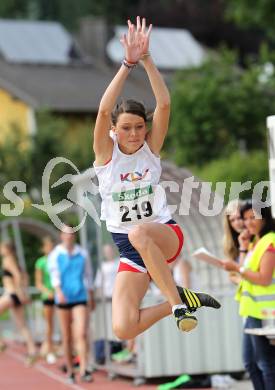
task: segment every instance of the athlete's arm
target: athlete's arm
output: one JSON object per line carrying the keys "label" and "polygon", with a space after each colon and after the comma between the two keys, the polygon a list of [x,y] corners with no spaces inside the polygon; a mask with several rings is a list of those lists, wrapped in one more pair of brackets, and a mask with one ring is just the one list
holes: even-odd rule
{"label": "athlete's arm", "polygon": [[147,134],[147,142],[151,150],[154,154],[158,155],[163,145],[165,137],[167,133],[168,129],[170,113],[170,95],[168,90],[161,75],[153,62],[151,56],[144,57],[143,64],[145,69],[148,75],[156,100],[156,107],[154,111],[151,131]]}
{"label": "athlete's arm", "polygon": [[[122,64],[120,68],[103,95],[99,107],[94,130],[94,138],[93,147],[96,159],[95,161],[96,165],[102,165],[111,158],[113,147],[113,142],[109,135],[109,133],[111,122],[111,113],[120,94],[131,69]],[[129,26],[127,36],[124,35],[121,42],[125,50],[125,59],[132,63],[136,63],[139,61],[141,54],[141,48],[139,42],[139,38],[135,30],[135,26],[129,22],[128,25]]]}
{"label": "athlete's arm", "polygon": [[54,288],[55,289],[61,285],[61,280],[60,275],[57,258],[58,258],[58,247],[56,247],[48,256],[48,267],[50,275],[52,285]]}
{"label": "athlete's arm", "polygon": [[50,296],[52,295],[52,291],[51,291],[44,286],[43,283],[43,273],[41,269],[37,268],[35,270],[35,285],[38,290],[42,293],[47,294]]}
{"label": "athlete's arm", "polygon": [[96,165],[102,165],[111,158],[112,154],[113,146],[113,142],[109,134],[110,129],[111,125],[111,114],[112,110],[121,91],[125,81],[127,79],[130,69],[122,65],[117,73],[106,90],[102,98],[100,103],[95,125],[94,131],[93,148],[95,155],[95,161]]}
{"label": "athlete's arm", "polygon": [[242,277],[257,285],[268,286],[272,283],[272,279],[275,267],[275,254],[274,252],[266,251],[263,255],[261,259],[259,271],[258,272],[254,272],[248,269],[246,270],[242,273]]}
{"label": "athlete's arm", "polygon": [[148,55],[149,47],[149,41],[152,25],[150,25],[148,30],[146,33],[146,21],[144,17],[142,20],[142,25],[140,25],[140,21],[137,17],[137,29],[143,38],[143,48],[142,63],[148,76],[156,101],[156,107],[153,116],[152,129],[147,136],[147,142],[152,152],[158,155],[162,147],[168,128],[170,112],[170,95],[167,87],[162,77],[154,63],[150,55]]}
{"label": "athlete's arm", "polygon": [[[266,251],[261,258],[259,270],[255,272],[249,269],[245,269],[240,276],[245,279],[253,283],[258,285],[267,286],[271,284],[274,271],[275,267],[275,253],[270,251]],[[233,271],[240,272],[241,265],[233,261],[228,260],[224,260],[223,263],[224,268],[228,271]]]}
{"label": "athlete's arm", "polygon": [[63,293],[61,286],[61,280],[60,275],[57,258],[58,256],[58,247],[57,247],[49,254],[48,259],[48,267],[50,274],[51,282],[56,294],[58,303],[62,304],[66,303],[66,298],[64,294]]}

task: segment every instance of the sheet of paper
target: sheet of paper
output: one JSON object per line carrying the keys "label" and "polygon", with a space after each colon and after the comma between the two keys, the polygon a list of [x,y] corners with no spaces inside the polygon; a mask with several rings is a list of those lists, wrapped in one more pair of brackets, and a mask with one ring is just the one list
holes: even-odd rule
{"label": "sheet of paper", "polygon": [[222,264],[221,259],[218,258],[214,255],[209,252],[206,248],[202,247],[198,249],[193,253],[193,256],[200,260],[204,261],[211,265],[221,268],[222,268]]}

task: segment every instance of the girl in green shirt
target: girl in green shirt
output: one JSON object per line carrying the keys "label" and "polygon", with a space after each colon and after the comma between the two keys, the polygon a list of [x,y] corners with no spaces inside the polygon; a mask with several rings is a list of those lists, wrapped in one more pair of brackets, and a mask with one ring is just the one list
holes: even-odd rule
{"label": "girl in green shirt", "polygon": [[43,304],[43,312],[46,324],[46,331],[45,340],[41,348],[41,354],[46,356],[47,363],[53,364],[56,360],[54,353],[53,344],[52,337],[53,339],[54,307],[54,290],[52,286],[51,281],[50,275],[48,269],[48,263],[47,261],[49,253],[54,249],[54,243],[51,237],[45,237],[42,241],[42,251],[44,255],[38,259],[35,264],[35,281],[37,289],[41,292],[41,297]]}

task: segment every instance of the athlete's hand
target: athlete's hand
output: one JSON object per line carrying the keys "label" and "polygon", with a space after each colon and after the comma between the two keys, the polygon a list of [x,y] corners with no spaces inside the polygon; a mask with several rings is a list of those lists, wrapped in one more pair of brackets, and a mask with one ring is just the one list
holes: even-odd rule
{"label": "athlete's hand", "polygon": [[248,250],[246,249],[248,249],[251,237],[251,236],[248,230],[246,229],[245,229],[239,234],[238,239],[240,245],[240,249]]}
{"label": "athlete's hand", "polygon": [[142,18],[142,24],[138,15],[137,20],[137,27],[138,39],[140,40],[141,44],[142,52],[141,56],[145,54],[148,54],[149,50],[149,42],[150,36],[152,29],[152,24],[150,24],[147,31],[146,30],[146,19],[144,18]]}
{"label": "athlete's hand", "polygon": [[239,272],[239,267],[238,263],[234,262],[236,261],[228,260],[222,260],[222,264],[223,268],[227,271],[230,271]]}
{"label": "athlete's hand", "polygon": [[123,35],[120,41],[125,49],[125,59],[132,63],[136,63],[139,61],[143,54],[147,53],[149,48],[149,39],[152,27],[152,25],[150,25],[146,33],[146,21],[144,17],[141,25],[140,21],[140,17],[137,17],[137,26],[133,25],[129,19],[128,22],[128,33]]}
{"label": "athlete's hand", "polygon": [[29,304],[31,303],[31,299],[29,295],[24,293],[21,295],[19,295],[19,298],[23,305],[24,304]]}
{"label": "athlete's hand", "polygon": [[63,304],[67,303],[66,302],[66,298],[61,289],[59,288],[56,290],[57,298],[58,303]]}
{"label": "athlete's hand", "polygon": [[230,271],[229,274],[229,278],[232,283],[237,285],[241,282],[242,278],[240,274],[238,272]]}
{"label": "athlete's hand", "polygon": [[49,291],[47,295],[48,295],[48,299],[52,300],[53,298],[54,300],[54,293],[51,291]]}

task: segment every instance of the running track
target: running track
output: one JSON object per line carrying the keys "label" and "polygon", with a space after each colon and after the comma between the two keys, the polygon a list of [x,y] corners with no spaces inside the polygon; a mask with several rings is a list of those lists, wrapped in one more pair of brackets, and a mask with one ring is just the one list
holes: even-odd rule
{"label": "running track", "polygon": [[[9,348],[5,352],[0,354],[0,390],[66,390],[70,389],[75,390],[93,389],[100,390],[110,390],[131,389],[135,388],[131,380],[121,379],[117,379],[110,381],[104,371],[97,371],[94,375],[94,382],[87,384],[82,384],[70,385],[65,383],[65,376],[59,371],[57,367],[48,366],[41,361],[37,363],[31,368],[24,367],[24,356],[17,346],[9,345]],[[156,389],[156,385],[147,385],[138,387],[141,390],[151,390]]]}
{"label": "running track", "polygon": [[[42,362],[43,361],[37,363],[31,368],[26,368],[24,364],[24,356],[22,352],[22,347],[15,344],[10,344],[8,349],[3,353],[0,354],[0,390],[70,390],[68,389],[77,390],[118,390],[122,389],[155,390],[157,389],[157,385],[150,384],[134,388],[132,380],[118,378],[112,381],[108,380],[106,372],[102,371],[98,371],[94,373],[94,382],[85,385],[81,384],[71,385],[66,384],[64,379],[65,377],[59,370],[57,366],[49,366]],[[241,381],[231,390],[247,390],[251,389],[251,385],[249,381]]]}

